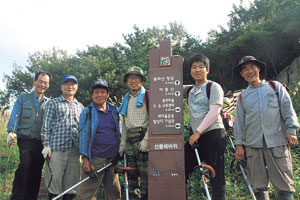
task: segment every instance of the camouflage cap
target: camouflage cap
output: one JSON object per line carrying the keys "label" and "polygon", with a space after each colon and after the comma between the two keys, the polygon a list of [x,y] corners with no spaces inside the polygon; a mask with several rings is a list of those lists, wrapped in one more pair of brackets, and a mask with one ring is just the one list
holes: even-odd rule
{"label": "camouflage cap", "polygon": [[124,78],[124,82],[127,82],[128,76],[131,74],[137,75],[141,77],[143,82],[147,82],[145,81],[147,80],[142,69],[138,67],[134,66],[130,68],[129,68],[128,72],[125,74]]}

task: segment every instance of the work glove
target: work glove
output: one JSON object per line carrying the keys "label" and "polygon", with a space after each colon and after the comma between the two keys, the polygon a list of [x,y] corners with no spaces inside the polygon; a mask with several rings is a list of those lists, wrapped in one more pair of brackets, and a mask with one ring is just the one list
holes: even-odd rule
{"label": "work glove", "polygon": [[122,133],[120,145],[119,149],[119,153],[120,157],[123,157],[123,155],[125,151],[126,146],[127,134],[125,123],[125,122],[122,116],[121,117],[121,118],[123,122],[121,127],[122,127],[121,129]]}
{"label": "work glove", "polygon": [[123,144],[121,141],[119,149],[119,153],[120,157],[122,157],[125,151],[126,146],[125,141]]}
{"label": "work glove", "polygon": [[12,132],[9,132],[6,141],[7,139],[7,145],[10,146],[12,144],[16,143],[16,139],[14,138],[16,138],[16,134]]}
{"label": "work glove", "polygon": [[51,148],[49,147],[44,147],[44,149],[42,151],[43,156],[46,160],[47,154],[50,159],[51,155]]}
{"label": "work glove", "polygon": [[138,147],[139,151],[144,152],[148,152],[148,132],[149,134],[148,129],[143,139],[139,144]]}

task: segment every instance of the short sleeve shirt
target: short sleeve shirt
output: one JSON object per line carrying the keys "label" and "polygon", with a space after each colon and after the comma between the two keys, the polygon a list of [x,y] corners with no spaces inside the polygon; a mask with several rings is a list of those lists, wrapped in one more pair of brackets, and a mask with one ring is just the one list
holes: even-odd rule
{"label": "short sleeve shirt", "polygon": [[[194,86],[191,90],[189,94],[189,108],[190,120],[193,131],[194,132],[200,125],[204,119],[209,110],[209,106],[214,104],[223,105],[223,98],[224,94],[223,90],[219,84],[214,82],[212,83],[211,88],[210,95],[210,99],[207,98],[206,89],[206,88],[208,81],[198,86]],[[204,131],[204,133],[211,130],[215,129],[224,128],[221,115],[218,115],[218,117],[216,121],[209,127]]]}

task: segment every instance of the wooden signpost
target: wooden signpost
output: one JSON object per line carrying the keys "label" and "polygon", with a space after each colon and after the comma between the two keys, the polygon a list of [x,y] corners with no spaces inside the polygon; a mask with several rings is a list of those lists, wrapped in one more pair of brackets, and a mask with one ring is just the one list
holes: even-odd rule
{"label": "wooden signpost", "polygon": [[149,85],[150,90],[149,101],[149,123],[150,127],[149,144],[149,158],[148,181],[148,200],[165,200],[169,199],[176,200],[186,200],[185,184],[184,161],[184,131],[183,108],[183,72],[182,68],[183,60],[182,56],[172,56],[171,51],[171,41],[160,41],[160,49],[156,49],[149,51],[150,58],[149,61]]}

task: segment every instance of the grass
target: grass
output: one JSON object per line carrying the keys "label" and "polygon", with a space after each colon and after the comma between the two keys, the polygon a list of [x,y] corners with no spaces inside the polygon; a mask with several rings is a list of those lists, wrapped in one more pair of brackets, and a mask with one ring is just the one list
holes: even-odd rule
{"label": "grass", "polygon": [[[4,188],[5,188],[4,196],[4,199],[9,199],[9,197],[11,193],[12,186],[12,182],[14,177],[14,172],[17,167],[18,163],[19,154],[18,149],[16,145],[12,145],[9,149],[6,143],[6,135],[7,137],[6,127],[8,119],[8,115],[4,113],[0,117],[0,169],[0,195],[4,194],[3,193]],[[8,165],[7,164],[8,160],[9,150],[11,151],[10,158]],[[6,180],[6,182],[5,187],[4,186],[4,180]],[[7,167],[7,171],[5,171],[6,169],[6,165]]]}

